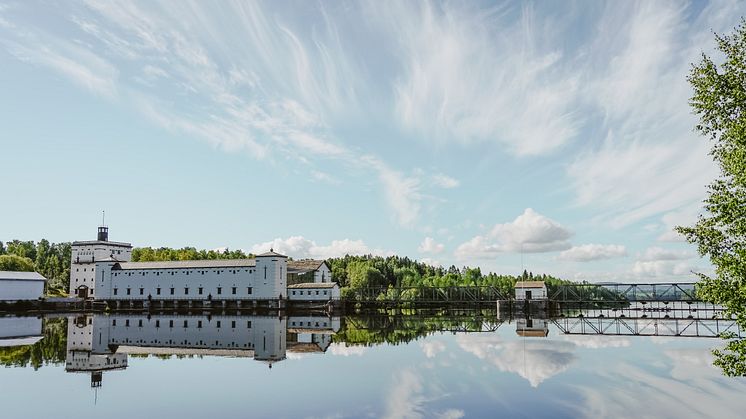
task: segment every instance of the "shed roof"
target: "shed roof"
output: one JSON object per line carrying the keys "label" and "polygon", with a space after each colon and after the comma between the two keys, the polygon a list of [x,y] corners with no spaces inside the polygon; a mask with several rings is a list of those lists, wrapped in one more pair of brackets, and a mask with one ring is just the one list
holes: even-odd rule
{"label": "shed roof", "polygon": [[515,288],[545,288],[545,282],[543,281],[519,281],[515,283]]}
{"label": "shed roof", "polygon": [[302,283],[290,285],[287,286],[288,289],[304,289],[325,288],[331,288],[338,287],[338,284],[335,282],[328,282],[326,283]]}
{"label": "shed roof", "polygon": [[222,268],[245,267],[255,267],[256,263],[255,259],[216,259],[212,260],[199,260],[177,261],[164,261],[142,262],[121,262],[114,265],[112,269],[129,270],[167,269],[207,268]]}
{"label": "shed roof", "polygon": [[302,260],[287,261],[287,266],[288,272],[296,271],[294,273],[302,272],[306,272],[318,270],[325,261],[323,260],[304,259]]}
{"label": "shed roof", "polygon": [[36,272],[9,271],[0,271],[0,280],[26,281],[46,281],[46,278],[40,274]]}

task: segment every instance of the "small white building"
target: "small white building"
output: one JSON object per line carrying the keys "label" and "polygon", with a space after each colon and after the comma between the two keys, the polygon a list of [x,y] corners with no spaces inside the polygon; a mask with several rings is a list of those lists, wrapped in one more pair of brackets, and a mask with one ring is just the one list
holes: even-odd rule
{"label": "small white building", "polygon": [[0,316],[0,347],[32,345],[41,340],[43,336],[42,329],[42,319],[39,317],[27,317],[5,316]]}
{"label": "small white building", "polygon": [[287,286],[288,299],[292,301],[318,301],[339,300],[340,296],[340,290],[338,284],[334,282],[327,282],[325,283],[301,283]]}
{"label": "small white building", "polygon": [[546,285],[545,285],[544,281],[518,281],[515,285],[515,300],[544,300],[548,298]]}
{"label": "small white building", "polygon": [[547,337],[549,333],[548,323],[546,319],[520,318],[516,322],[516,334],[523,337]]}
{"label": "small white building", "polygon": [[0,302],[8,302],[38,300],[43,296],[46,278],[38,273],[34,272],[6,271],[0,271]]}

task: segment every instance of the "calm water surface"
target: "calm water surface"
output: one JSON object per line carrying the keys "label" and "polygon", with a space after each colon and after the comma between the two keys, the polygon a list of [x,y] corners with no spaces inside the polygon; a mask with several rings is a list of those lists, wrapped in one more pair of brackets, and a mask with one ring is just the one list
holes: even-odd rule
{"label": "calm water surface", "polygon": [[537,319],[500,321],[494,312],[453,316],[357,316],[349,317],[303,316],[262,316],[106,315],[48,318],[0,318],[0,360],[5,367],[0,370],[0,417],[40,418],[259,417],[304,418],[387,417],[394,418],[569,417],[699,417],[738,418],[746,412],[746,379],[724,377],[711,363],[710,349],[721,344],[717,339],[684,337],[584,335],[565,334],[567,323]]}

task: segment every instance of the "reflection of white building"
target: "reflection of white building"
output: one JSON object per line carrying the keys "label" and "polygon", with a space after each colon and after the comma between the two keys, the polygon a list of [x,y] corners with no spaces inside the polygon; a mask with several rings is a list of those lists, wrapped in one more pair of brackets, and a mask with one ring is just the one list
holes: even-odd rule
{"label": "reflection of white building", "polygon": [[7,302],[37,300],[43,296],[46,278],[38,273],[34,272],[0,271],[0,302]]}
{"label": "reflection of white building", "polygon": [[547,337],[549,332],[547,319],[523,318],[516,319],[516,332],[519,336],[528,337]]}
{"label": "reflection of white building", "polygon": [[0,347],[32,345],[41,340],[43,336],[42,331],[42,319],[38,317],[14,317],[9,316],[5,317],[0,317]]}
{"label": "reflection of white building", "polygon": [[[195,316],[159,314],[147,316],[139,314],[115,314],[106,315],[82,316],[68,321],[68,340],[66,370],[72,372],[87,372],[92,374],[92,386],[100,386],[103,371],[127,368],[127,355],[195,355],[244,357],[266,362],[270,364],[286,359],[286,351],[303,351],[302,344],[315,345],[323,353],[331,341],[331,337],[340,327],[340,318],[320,317],[295,317],[219,315],[215,316]],[[294,348],[287,349],[288,343]],[[292,336],[289,343],[288,333]]]}
{"label": "reflection of white building", "polygon": [[515,285],[515,300],[542,300],[547,299],[547,289],[544,281],[518,281]]}
{"label": "reflection of white building", "polygon": [[203,300],[260,300],[288,298],[288,278],[316,283],[323,292],[308,294],[306,300],[326,301],[339,296],[338,288],[331,286],[331,271],[324,261],[305,260],[301,261],[288,261],[288,257],[270,250],[251,259],[130,262],[132,247],[129,243],[109,242],[107,227],[99,227],[97,241],[73,242],[72,247],[70,294],[78,297],[112,301],[129,300]]}

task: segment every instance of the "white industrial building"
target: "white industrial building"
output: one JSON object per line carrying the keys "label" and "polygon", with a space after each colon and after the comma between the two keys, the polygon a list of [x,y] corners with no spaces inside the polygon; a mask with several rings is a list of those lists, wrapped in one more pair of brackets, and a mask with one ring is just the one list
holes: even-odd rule
{"label": "white industrial building", "polygon": [[8,302],[38,300],[43,296],[46,278],[38,273],[34,272],[4,271],[0,271],[0,302]]}
{"label": "white industrial building", "polygon": [[42,321],[41,317],[29,316],[22,317],[10,316],[0,316],[0,347],[15,346],[31,345],[41,340],[43,336],[42,331]]}
{"label": "white industrial building", "polygon": [[[231,259],[180,261],[131,262],[132,244],[108,241],[108,227],[99,227],[97,241],[77,241],[72,243],[70,294],[83,298],[112,301],[129,300],[153,301],[162,300],[201,300],[205,301],[224,300],[262,300],[297,299],[307,301],[339,299],[339,288],[332,281],[331,271],[326,262],[313,260],[289,261],[288,257],[270,250],[251,259]],[[301,294],[289,295],[288,278],[297,283],[302,281],[319,285]]]}
{"label": "white industrial building", "polygon": [[546,285],[545,285],[544,281],[518,281],[515,285],[515,300],[544,300],[548,298]]}

